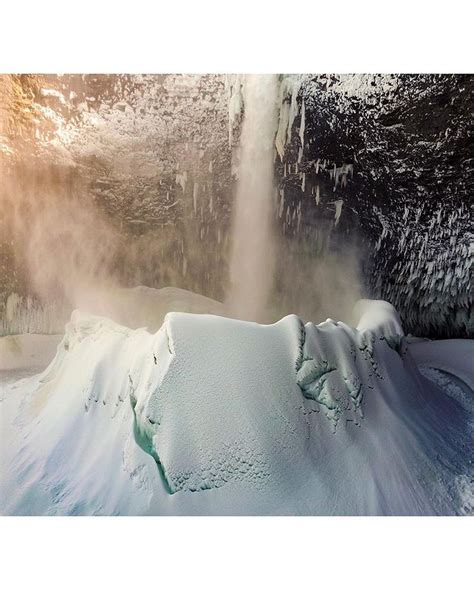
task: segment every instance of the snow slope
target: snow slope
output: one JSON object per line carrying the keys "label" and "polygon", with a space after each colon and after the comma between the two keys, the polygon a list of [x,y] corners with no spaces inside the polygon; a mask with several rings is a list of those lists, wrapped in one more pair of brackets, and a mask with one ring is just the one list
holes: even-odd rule
{"label": "snow slope", "polygon": [[[384,302],[363,302],[358,306],[360,316],[358,330],[330,319],[320,325],[304,324],[294,315],[268,326],[204,314],[168,313],[158,333],[123,327],[105,318],[74,311],[54,360],[42,374],[3,387],[0,406],[3,442],[0,460],[0,510],[6,514],[463,514],[472,512],[473,453],[472,438],[472,409],[456,400],[443,386],[425,378],[417,369],[416,355],[424,344],[408,344],[394,308]],[[472,342],[456,342],[457,350],[467,351]]]}

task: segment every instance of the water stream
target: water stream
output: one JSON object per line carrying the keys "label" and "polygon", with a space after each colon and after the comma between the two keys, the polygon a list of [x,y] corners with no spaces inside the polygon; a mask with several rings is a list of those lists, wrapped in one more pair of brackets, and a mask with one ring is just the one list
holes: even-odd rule
{"label": "water stream", "polygon": [[274,193],[274,142],[278,119],[277,101],[279,86],[278,75],[246,75],[243,84],[244,114],[240,139],[238,177],[232,232],[232,248],[230,262],[230,287],[227,300],[230,315],[241,319],[260,321],[264,320],[264,313],[273,281],[275,258],[275,247],[272,226],[272,201]]}

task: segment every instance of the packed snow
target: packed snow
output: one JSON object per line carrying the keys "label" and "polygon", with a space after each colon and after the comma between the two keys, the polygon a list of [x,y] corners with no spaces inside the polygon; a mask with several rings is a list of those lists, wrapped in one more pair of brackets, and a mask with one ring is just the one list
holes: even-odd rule
{"label": "packed snow", "polygon": [[[128,327],[107,318],[74,310],[52,360],[51,342],[32,361],[44,371],[24,377],[28,362],[2,354],[11,344],[1,339],[2,364],[0,406],[2,446],[0,456],[0,511],[4,514],[106,515],[179,514],[313,514],[317,515],[408,514],[468,514],[473,512],[473,468],[472,341],[415,341],[405,336],[397,313],[389,303],[364,300],[356,306],[357,328],[329,319],[317,326],[290,315],[269,326],[222,317],[218,303],[185,292],[149,293],[150,301],[163,302],[151,323],[143,317],[129,318]],[[17,341],[23,343],[26,357],[43,346],[39,336],[25,334]],[[181,300],[181,310],[159,315],[174,304],[162,300],[172,296]],[[162,326],[150,328],[159,318]]]}

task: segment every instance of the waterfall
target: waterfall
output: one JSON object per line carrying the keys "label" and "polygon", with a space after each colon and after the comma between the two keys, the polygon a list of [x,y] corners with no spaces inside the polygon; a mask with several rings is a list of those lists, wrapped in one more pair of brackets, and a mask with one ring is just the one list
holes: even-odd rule
{"label": "waterfall", "polygon": [[229,314],[236,318],[262,321],[273,282],[275,249],[272,228],[272,218],[274,187],[274,143],[278,120],[277,100],[279,88],[278,75],[246,75],[243,81],[244,114],[240,139],[239,154],[238,179],[231,237],[232,241],[230,264],[230,287],[227,299]]}

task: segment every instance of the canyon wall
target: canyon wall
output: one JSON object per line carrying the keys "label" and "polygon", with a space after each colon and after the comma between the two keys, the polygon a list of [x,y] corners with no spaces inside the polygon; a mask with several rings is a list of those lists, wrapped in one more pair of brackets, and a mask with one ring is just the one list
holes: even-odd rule
{"label": "canyon wall", "polygon": [[[7,318],[14,306],[31,308],[65,300],[70,307],[81,304],[76,285],[106,282],[122,286],[181,287],[223,300],[228,282],[229,235],[235,191],[243,103],[240,76],[202,75],[62,75],[0,76],[0,311],[4,333],[12,330]],[[470,75],[281,75],[279,126],[275,143],[275,224],[279,241],[273,303],[274,318],[293,311],[307,320],[344,319],[355,296],[386,298],[400,311],[406,332],[429,337],[472,337],[470,278],[472,255],[472,150],[470,142],[473,82]]]}

